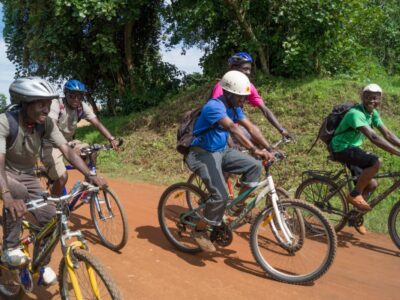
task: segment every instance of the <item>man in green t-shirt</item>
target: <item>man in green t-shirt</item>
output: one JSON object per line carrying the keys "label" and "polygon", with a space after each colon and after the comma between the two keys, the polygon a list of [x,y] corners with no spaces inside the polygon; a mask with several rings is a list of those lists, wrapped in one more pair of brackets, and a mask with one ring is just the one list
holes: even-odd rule
{"label": "man in green t-shirt", "polygon": [[[396,147],[400,147],[400,139],[385,127],[376,109],[380,104],[382,100],[382,89],[376,84],[370,84],[363,88],[361,98],[362,102],[349,110],[344,117],[336,130],[330,146],[334,154],[335,160],[346,164],[354,176],[359,176],[355,187],[347,197],[347,201],[356,207],[361,210],[371,210],[370,205],[364,200],[377,188],[377,182],[373,178],[378,171],[381,163],[379,157],[371,153],[363,151],[360,147],[366,137],[375,145],[392,154],[400,156],[400,150]],[[365,234],[366,230],[364,226],[355,227],[359,233]],[[383,136],[383,138],[379,137],[372,128],[377,128]]]}

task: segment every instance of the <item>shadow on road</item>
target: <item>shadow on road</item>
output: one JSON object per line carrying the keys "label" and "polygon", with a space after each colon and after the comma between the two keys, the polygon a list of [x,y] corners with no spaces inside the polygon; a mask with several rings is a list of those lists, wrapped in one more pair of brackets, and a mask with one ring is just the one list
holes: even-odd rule
{"label": "shadow on road", "polygon": [[[202,267],[206,266],[206,261],[211,261],[217,263],[216,258],[220,257],[224,259],[225,264],[235,269],[245,273],[265,279],[269,279],[256,262],[243,260],[236,257],[229,256],[236,253],[235,250],[217,247],[217,253],[205,253],[203,252],[195,254],[189,254],[181,252],[173,247],[166,239],[159,227],[149,226],[137,227],[135,231],[138,232],[137,238],[147,240],[151,243],[159,247],[176,255],[190,264],[198,267]],[[305,286],[311,286],[315,284],[312,283]],[[238,234],[243,238],[247,236]]]}
{"label": "shadow on road", "polygon": [[362,248],[380,253],[397,257],[400,257],[400,252],[369,243],[361,240],[351,233],[345,232],[341,232],[337,234],[338,240],[338,247],[344,248],[348,248],[349,246],[350,245]]}

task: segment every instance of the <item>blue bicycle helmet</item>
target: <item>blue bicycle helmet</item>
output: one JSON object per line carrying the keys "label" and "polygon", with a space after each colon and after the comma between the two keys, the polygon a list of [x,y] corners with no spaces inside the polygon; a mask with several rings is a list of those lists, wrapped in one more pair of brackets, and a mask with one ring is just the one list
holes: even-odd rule
{"label": "blue bicycle helmet", "polygon": [[247,63],[252,63],[253,61],[251,55],[245,52],[238,52],[229,58],[228,61],[229,66],[242,65],[240,64]]}
{"label": "blue bicycle helmet", "polygon": [[69,80],[65,83],[64,88],[64,93],[66,90],[74,92],[79,92],[83,93],[87,92],[86,85],[81,82],[78,80],[72,79],[74,80]]}

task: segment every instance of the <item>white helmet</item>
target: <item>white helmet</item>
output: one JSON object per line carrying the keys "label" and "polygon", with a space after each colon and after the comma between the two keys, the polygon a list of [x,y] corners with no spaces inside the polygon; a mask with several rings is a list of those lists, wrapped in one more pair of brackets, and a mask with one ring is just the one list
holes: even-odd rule
{"label": "white helmet", "polygon": [[12,105],[13,104],[18,104],[22,102],[29,103],[37,100],[50,99],[58,98],[59,96],[52,84],[45,80],[39,77],[23,77],[17,79],[11,83],[9,90]]}
{"label": "white helmet", "polygon": [[376,84],[368,84],[368,85],[364,87],[362,92],[364,93],[365,92],[378,92],[382,94],[382,90],[380,86]]}
{"label": "white helmet", "polygon": [[230,92],[233,94],[247,96],[245,95],[250,95],[250,82],[247,76],[241,72],[240,71],[232,70],[233,71],[228,71],[222,78],[220,82],[221,88],[226,91]]}

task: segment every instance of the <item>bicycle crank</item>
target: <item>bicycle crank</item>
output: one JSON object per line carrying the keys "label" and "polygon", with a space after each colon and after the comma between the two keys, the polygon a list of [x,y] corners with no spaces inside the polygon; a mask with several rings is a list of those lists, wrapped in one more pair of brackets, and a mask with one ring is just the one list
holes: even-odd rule
{"label": "bicycle crank", "polygon": [[233,236],[232,232],[224,222],[219,226],[214,226],[210,238],[211,241],[216,243],[220,246],[225,247],[231,244],[233,240]]}

